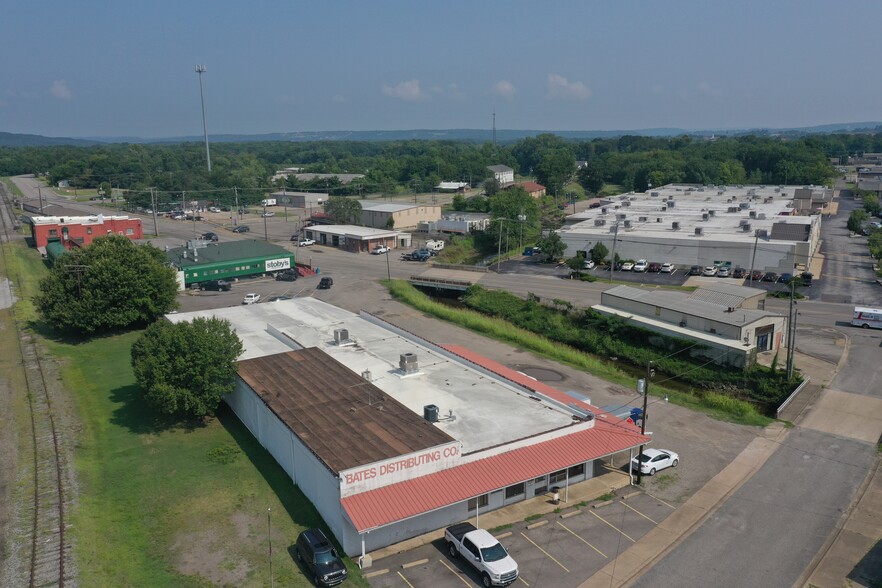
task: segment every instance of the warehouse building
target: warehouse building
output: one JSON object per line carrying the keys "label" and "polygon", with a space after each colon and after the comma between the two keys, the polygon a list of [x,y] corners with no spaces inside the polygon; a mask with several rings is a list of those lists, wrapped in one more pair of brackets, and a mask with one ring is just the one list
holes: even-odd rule
{"label": "warehouse building", "polygon": [[169,315],[168,319],[175,322],[211,315],[229,320],[244,343],[235,391],[225,399],[238,416],[317,508],[347,554],[356,556],[546,492],[558,485],[565,499],[568,486],[602,472],[601,459],[650,441],[635,426],[595,409],[580,392],[562,392],[461,347],[428,342],[364,312],[357,315],[309,297],[291,301]]}
{"label": "warehouse building", "polygon": [[67,250],[72,247],[88,245],[96,238],[112,234],[125,236],[132,240],[142,239],[143,235],[141,219],[124,216],[100,215],[86,216],[42,216],[24,217],[31,230],[31,236],[35,246],[42,251],[51,242],[61,243]]}
{"label": "warehouse building", "polygon": [[328,201],[329,195],[326,193],[289,191],[285,190],[272,193],[270,197],[276,200],[277,205],[308,209],[320,208]]}
{"label": "warehouse building", "polygon": [[209,242],[201,240],[190,240],[185,246],[168,249],[166,253],[169,263],[178,270],[178,282],[181,289],[203,282],[220,279],[231,280],[243,277],[274,273],[295,267],[295,255],[282,247],[258,240],[248,240],[225,242]]}
{"label": "warehouse building", "polygon": [[756,362],[756,353],[779,350],[783,344],[788,320],[782,315],[764,310],[766,294],[764,290],[723,283],[708,283],[691,292],[663,290],[650,290],[623,285],[614,287],[601,293],[601,303],[591,308],[603,314],[621,317],[631,324],[672,337],[694,340],[701,344],[689,350],[689,355],[718,364],[741,368],[749,368]]}
{"label": "warehouse building", "polygon": [[381,229],[352,225],[327,225],[317,224],[308,227],[303,230],[305,237],[314,240],[319,244],[340,248],[353,253],[368,252],[379,246],[384,246],[392,249],[402,247],[409,247],[411,243],[411,234],[388,229]]}
{"label": "warehouse building", "polygon": [[430,204],[409,204],[387,203],[368,200],[359,200],[362,208],[361,217],[361,224],[368,227],[388,229],[394,228],[401,229],[407,228],[411,229],[416,228],[420,222],[435,222],[441,218],[441,206]]}
{"label": "warehouse building", "polygon": [[780,273],[793,273],[795,268],[808,267],[819,246],[821,218],[819,214],[797,215],[795,195],[799,191],[801,207],[812,208],[825,197],[815,200],[815,190],[804,191],[797,186],[716,186],[670,185],[644,193],[630,193],[604,199],[599,206],[570,216],[559,234],[567,247],[566,256],[571,257],[578,251],[588,251],[599,242],[622,259],[641,259],[673,263],[680,266],[724,264]]}

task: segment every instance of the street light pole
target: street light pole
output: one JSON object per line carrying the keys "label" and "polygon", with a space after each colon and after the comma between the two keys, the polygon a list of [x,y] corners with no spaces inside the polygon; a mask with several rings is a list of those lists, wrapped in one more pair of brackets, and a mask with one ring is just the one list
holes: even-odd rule
{"label": "street light pole", "polygon": [[788,348],[786,374],[789,381],[792,378],[795,349],[796,321],[796,317],[798,310],[793,308],[797,304],[794,300],[795,288],[795,279],[791,279],[790,285],[791,287],[789,312],[788,317],[789,321],[788,328]]}
{"label": "street light pole", "polygon": [[196,65],[195,70],[199,77],[200,87],[200,96],[201,102],[204,133],[204,137],[207,162],[207,169],[209,173],[211,173],[211,164],[209,146],[207,132],[207,128],[204,103],[204,95],[202,75],[206,70],[205,65]]}
{"label": "street light pole", "polygon": [[615,248],[617,237],[618,226],[618,222],[615,222],[613,226],[614,230],[614,236],[612,244],[612,248],[610,260],[610,276],[609,281],[611,284],[613,277],[613,272],[615,264]]}
{"label": "street light pole", "polygon": [[[641,419],[641,435],[645,435],[645,430],[647,418],[648,399],[649,389],[649,383],[650,379],[654,373],[652,360],[647,360],[646,372],[643,389],[644,394],[643,399],[643,411]],[[637,481],[638,485],[641,484],[642,478],[642,470],[644,445],[641,443],[638,456]]]}

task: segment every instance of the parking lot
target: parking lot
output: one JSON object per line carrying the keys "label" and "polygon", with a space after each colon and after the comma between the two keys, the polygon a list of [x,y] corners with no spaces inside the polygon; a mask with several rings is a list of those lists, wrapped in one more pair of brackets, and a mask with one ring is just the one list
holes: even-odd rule
{"label": "parking lot", "polygon": [[[578,586],[661,522],[674,511],[674,506],[641,491],[635,491],[604,505],[561,508],[561,513],[551,513],[538,519],[516,523],[509,528],[491,530],[518,563],[520,576],[514,585],[568,587]],[[372,569],[365,570],[373,587],[445,587],[481,586],[481,579],[475,570],[460,558],[452,559],[447,555],[444,540],[440,539],[432,543],[407,552],[375,561]]]}

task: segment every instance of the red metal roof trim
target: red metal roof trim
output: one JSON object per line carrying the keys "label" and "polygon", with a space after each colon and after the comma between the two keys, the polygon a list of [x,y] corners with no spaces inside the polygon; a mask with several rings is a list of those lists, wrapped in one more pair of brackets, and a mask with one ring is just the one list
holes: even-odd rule
{"label": "red metal roof trim", "polygon": [[[343,498],[341,502],[356,530],[360,533],[441,508],[551,472],[596,459],[647,443],[651,437],[641,435],[636,427],[610,415],[604,418],[594,420],[594,426],[569,435],[520,448],[431,474]],[[573,404],[598,413],[596,408],[460,346],[449,345],[442,348],[528,388],[565,404]]]}

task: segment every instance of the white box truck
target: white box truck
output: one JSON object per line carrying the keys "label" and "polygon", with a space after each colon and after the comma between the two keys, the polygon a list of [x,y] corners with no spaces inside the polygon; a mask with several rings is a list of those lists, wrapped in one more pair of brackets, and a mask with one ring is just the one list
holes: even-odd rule
{"label": "white box truck", "polygon": [[276,199],[265,199],[261,201],[261,206],[274,206],[278,203]]}
{"label": "white box truck", "polygon": [[854,307],[853,316],[851,323],[854,326],[865,328],[873,328],[882,329],[882,309],[877,309],[866,307]]}

